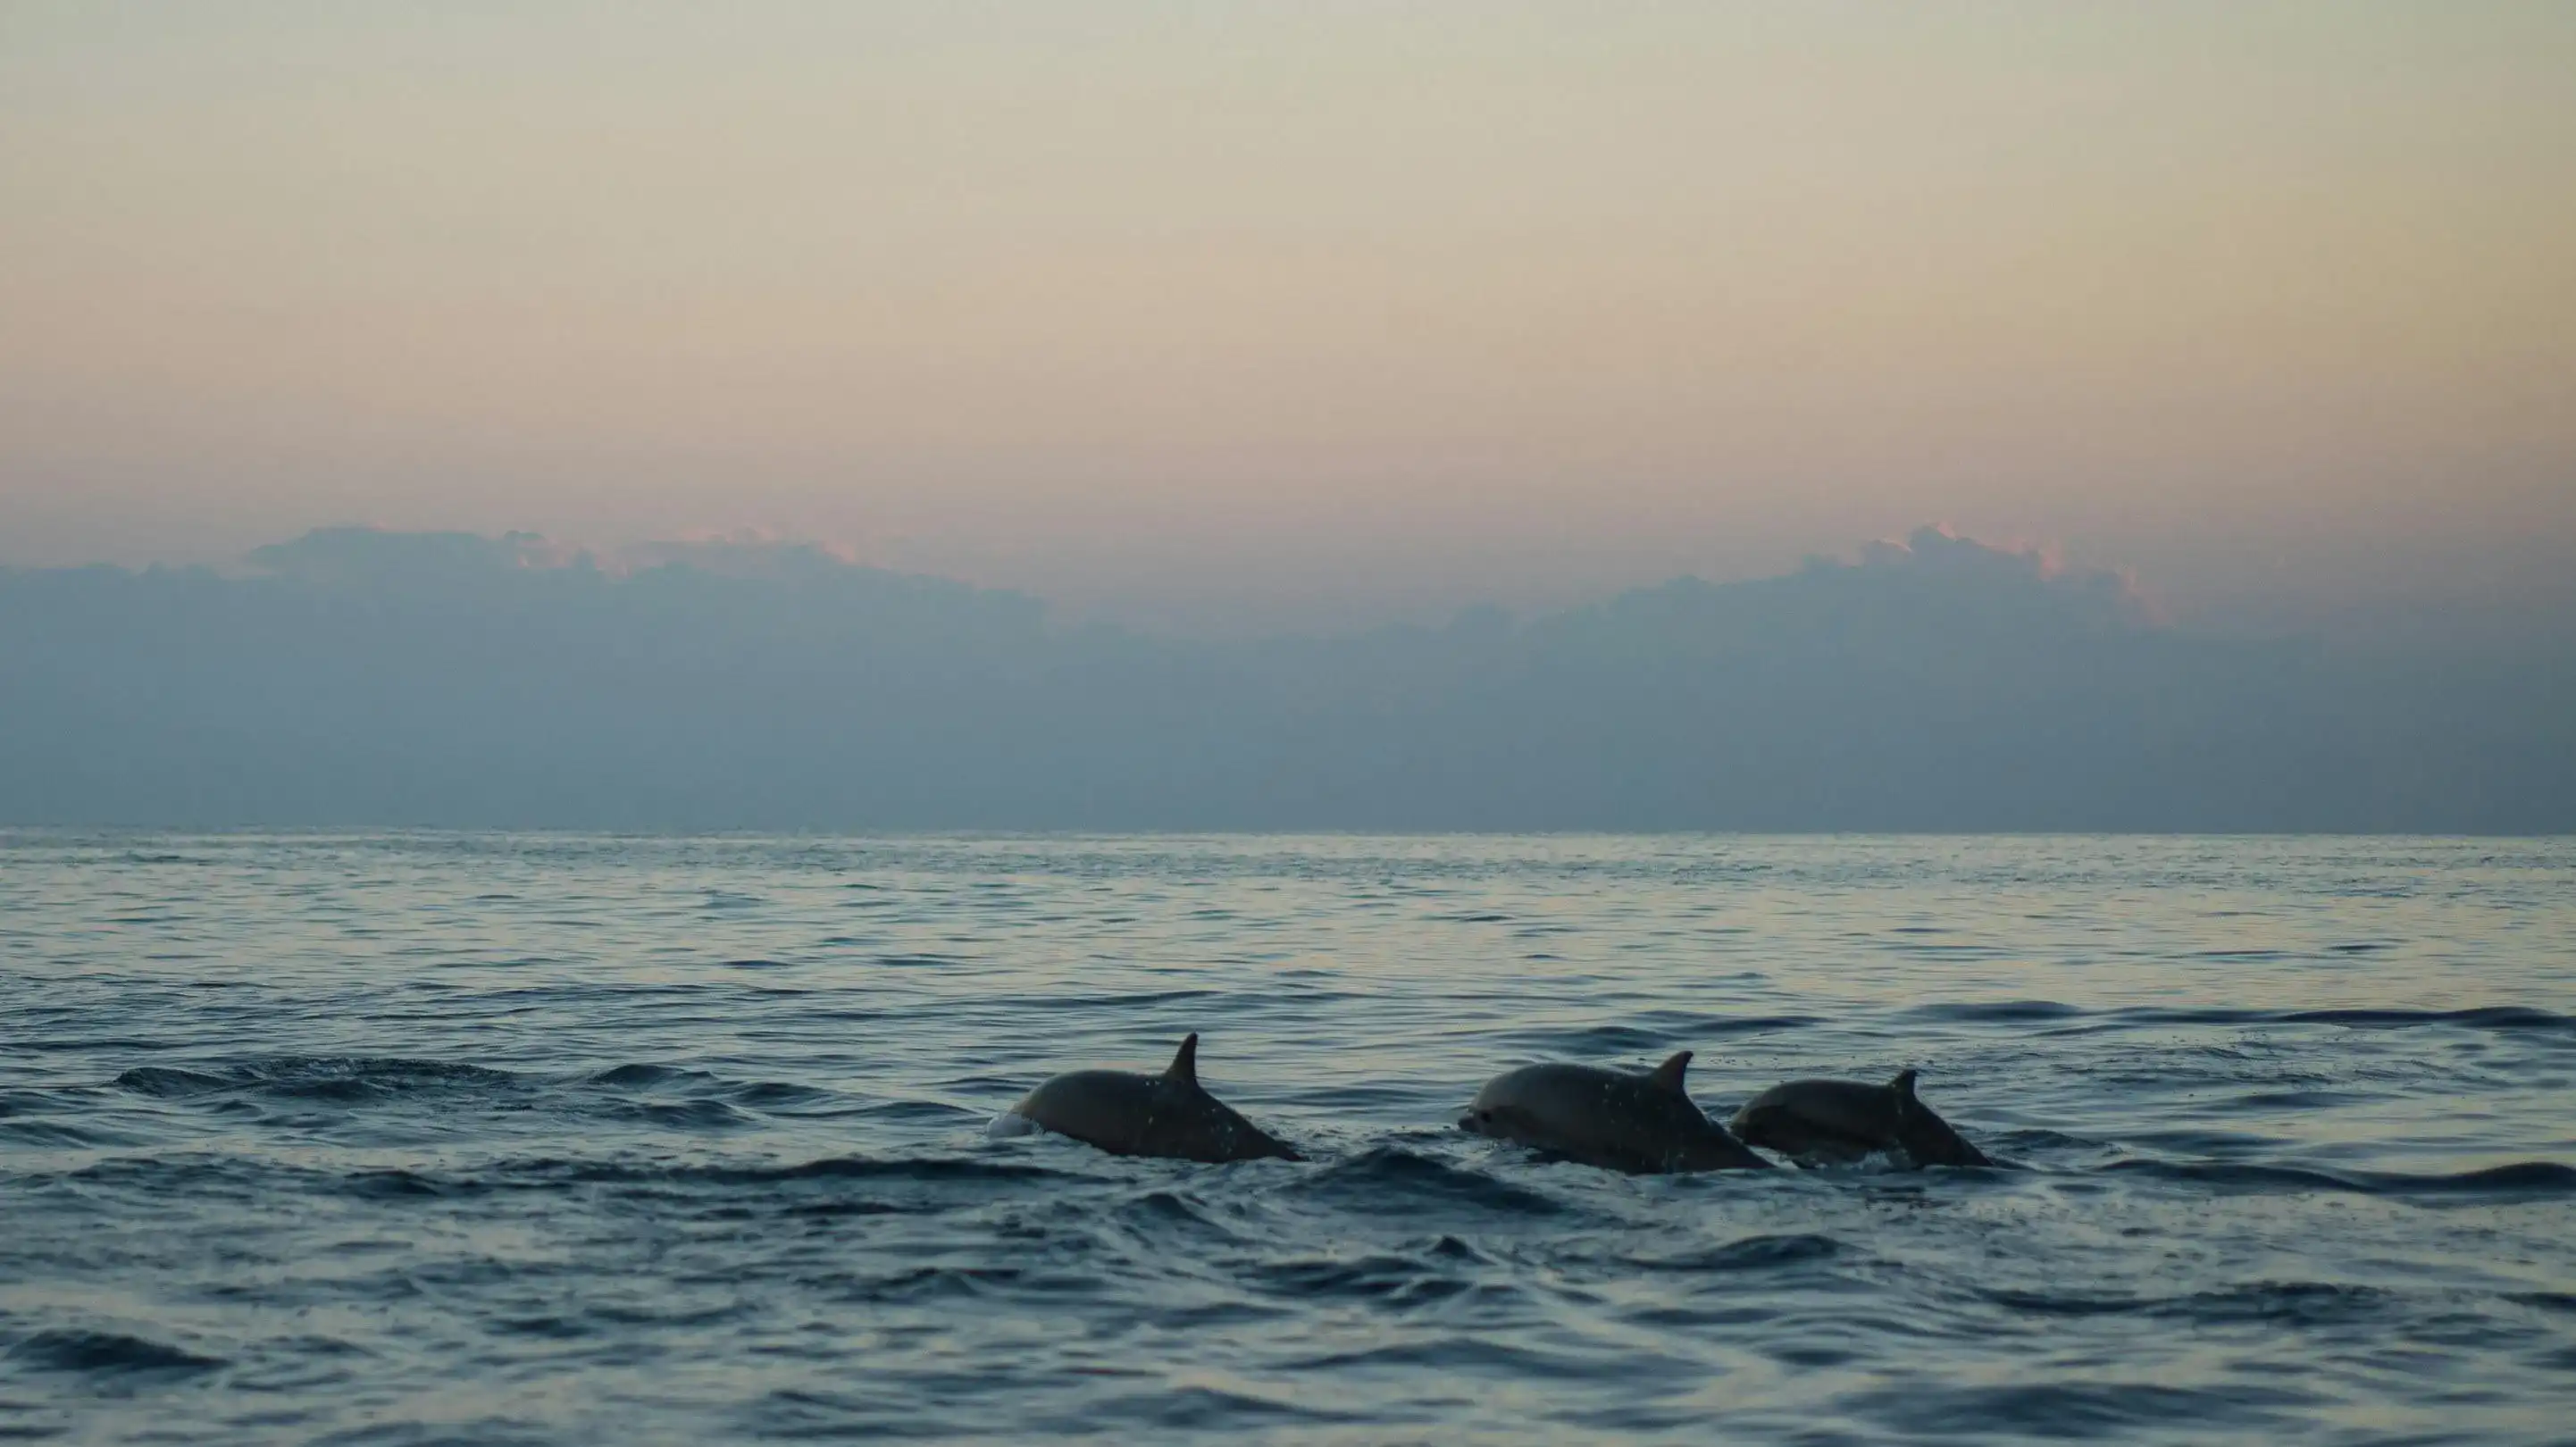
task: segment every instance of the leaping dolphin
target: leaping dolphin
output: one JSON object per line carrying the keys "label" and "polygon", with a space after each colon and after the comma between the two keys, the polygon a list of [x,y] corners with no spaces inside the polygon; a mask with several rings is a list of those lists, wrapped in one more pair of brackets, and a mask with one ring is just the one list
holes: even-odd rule
{"label": "leaping dolphin", "polygon": [[1199,1035],[1186,1036],[1168,1067],[1159,1076],[1111,1070],[1086,1070],[1057,1075],[1039,1085],[1005,1114],[1118,1155],[1165,1157],[1212,1163],[1264,1158],[1301,1160],[1294,1150],[1263,1132],[1205,1090],[1196,1077],[1195,1058]]}
{"label": "leaping dolphin", "polygon": [[1466,1132],[1515,1142],[1583,1163],[1639,1174],[1771,1167],[1695,1106],[1687,1093],[1683,1077],[1693,1052],[1682,1050],[1649,1072],[1629,1072],[1569,1063],[1535,1064],[1503,1073],[1484,1084],[1458,1125]]}
{"label": "leaping dolphin", "polygon": [[1899,1150],[1915,1166],[1990,1166],[1994,1163],[1915,1096],[1917,1071],[1906,1068],[1884,1085],[1829,1079],[1798,1080],[1774,1086],[1749,1101],[1731,1120],[1732,1129],[1746,1141],[1805,1162],[1853,1162],[1875,1151]]}

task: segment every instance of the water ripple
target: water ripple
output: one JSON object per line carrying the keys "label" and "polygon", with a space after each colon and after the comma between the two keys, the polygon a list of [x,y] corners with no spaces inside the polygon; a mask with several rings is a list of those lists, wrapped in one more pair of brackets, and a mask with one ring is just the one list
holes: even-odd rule
{"label": "water ripple", "polygon": [[[2555,1441],[2576,1405],[2576,1068],[2575,843],[2454,840],[1487,838],[661,838],[406,834],[178,837],[13,832],[0,849],[0,1436],[81,1441],[606,1442],[841,1437],[1231,1441]],[[1459,1134],[1450,1123],[1486,1076],[1535,1057],[1645,1065],[1684,1048],[1696,1100],[1717,1115],[1782,1078],[1920,1070],[1924,1098],[2011,1168],[1903,1173],[1889,1165],[1685,1178],[1613,1176]],[[988,1138],[984,1125],[1046,1073],[1090,1065],[1155,1069],[1196,1029],[1204,1080],[1310,1157],[1221,1167],[1112,1158],[1056,1136]]]}

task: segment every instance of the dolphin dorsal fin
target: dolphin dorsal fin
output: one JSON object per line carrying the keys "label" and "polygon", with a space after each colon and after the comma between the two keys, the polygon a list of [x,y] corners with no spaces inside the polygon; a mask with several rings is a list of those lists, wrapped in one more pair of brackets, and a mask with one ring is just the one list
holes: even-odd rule
{"label": "dolphin dorsal fin", "polygon": [[1185,1037],[1164,1074],[1166,1079],[1188,1085],[1196,1085],[1195,1059],[1199,1036],[1194,1032]]}
{"label": "dolphin dorsal fin", "polygon": [[1650,1072],[1648,1078],[1652,1085],[1678,1093],[1686,1094],[1685,1075],[1687,1067],[1693,1056],[1693,1051],[1685,1050],[1676,1053],[1668,1058]]}
{"label": "dolphin dorsal fin", "polygon": [[1910,1103],[1915,1100],[1915,1091],[1918,1073],[1915,1069],[1909,1067],[1901,1071],[1888,1082],[1888,1089],[1894,1092],[1904,1101]]}

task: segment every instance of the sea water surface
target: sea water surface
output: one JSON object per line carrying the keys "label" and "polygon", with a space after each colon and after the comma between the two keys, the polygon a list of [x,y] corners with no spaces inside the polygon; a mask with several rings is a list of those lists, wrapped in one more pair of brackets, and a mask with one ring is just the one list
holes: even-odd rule
{"label": "sea water surface", "polygon": [[[2043,838],[640,838],[552,835],[153,836],[0,834],[0,1438],[94,1442],[607,1443],[1047,1437],[1191,1442],[1966,1441],[2564,1442],[2576,1439],[2576,853],[2570,841]],[[1640,1067],[1687,1047],[1696,1098],[1715,1115],[1781,1078],[1923,1071],[1923,1096],[2012,1169],[1615,1176],[1459,1134],[1457,1113],[1490,1073],[1552,1057]],[[1154,1069],[1195,1029],[1205,1083],[1312,1158],[1222,1166],[1115,1159],[1064,1139],[990,1137],[993,1117],[1049,1072],[1095,1064]]]}

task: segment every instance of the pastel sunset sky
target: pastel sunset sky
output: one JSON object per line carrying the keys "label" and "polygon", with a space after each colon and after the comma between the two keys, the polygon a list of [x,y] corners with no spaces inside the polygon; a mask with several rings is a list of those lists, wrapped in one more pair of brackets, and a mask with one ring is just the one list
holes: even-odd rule
{"label": "pastel sunset sky", "polygon": [[1167,627],[1262,627],[1437,614],[1467,601],[1548,604],[1668,577],[1766,573],[1929,521],[2134,567],[2182,611],[2290,618],[2546,594],[2576,560],[2576,5],[2476,3],[1414,4],[226,3],[9,0],[0,16],[0,564],[220,559],[324,523],[539,532],[596,545],[752,527]]}

